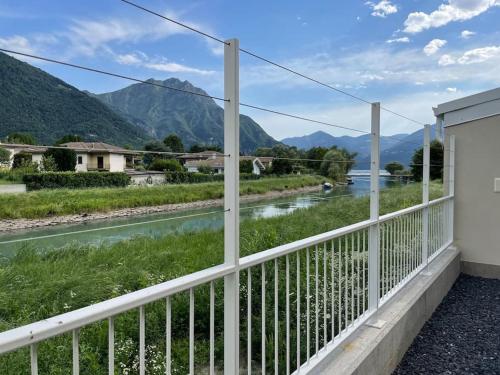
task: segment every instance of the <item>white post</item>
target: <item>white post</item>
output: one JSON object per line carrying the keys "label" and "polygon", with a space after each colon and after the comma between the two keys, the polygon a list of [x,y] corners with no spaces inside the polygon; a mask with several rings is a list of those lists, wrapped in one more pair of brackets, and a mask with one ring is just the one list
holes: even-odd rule
{"label": "white post", "polygon": [[448,177],[448,196],[452,197],[449,203],[449,211],[448,213],[449,217],[448,221],[449,225],[449,241],[453,241],[454,237],[454,199],[455,194],[454,190],[455,184],[455,135],[451,135],[449,138],[449,155],[448,159],[449,164]]}
{"label": "white post", "polygon": [[378,308],[379,300],[379,224],[379,188],[380,154],[380,103],[372,103],[371,116],[371,166],[370,189],[370,220],[375,222],[370,226],[368,256],[368,307],[369,311],[373,311]]}
{"label": "white post", "polygon": [[239,374],[239,239],[239,41],[235,39],[227,40],[224,49],[224,96],[225,100],[224,109],[224,151],[225,155],[224,170],[224,206],[225,210],[224,231],[224,254],[225,264],[235,266],[235,271],[224,278],[224,375],[230,375]]}
{"label": "white post", "polygon": [[423,162],[423,169],[422,182],[423,186],[422,195],[422,199],[424,206],[423,210],[422,223],[422,261],[426,268],[427,273],[428,259],[429,231],[429,191],[430,169],[430,125],[425,125],[424,130]]}

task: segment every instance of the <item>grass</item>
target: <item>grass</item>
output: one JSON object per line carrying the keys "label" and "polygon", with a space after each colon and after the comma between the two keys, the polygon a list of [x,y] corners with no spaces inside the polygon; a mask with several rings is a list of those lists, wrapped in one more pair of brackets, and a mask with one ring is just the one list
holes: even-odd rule
{"label": "grass", "polygon": [[[76,189],[63,189],[45,190],[14,195],[0,195],[0,219],[10,219],[27,218],[31,219],[73,214],[81,214],[97,212],[106,212],[117,209],[191,202],[222,198],[224,191],[223,183],[208,183],[177,185],[165,185],[149,187],[116,188]],[[279,178],[268,178],[252,181],[241,181],[240,190],[240,195],[261,194],[271,191],[280,191],[318,185],[323,181],[325,177],[313,176],[295,176]]]}
{"label": "grass", "polygon": [[[67,249],[40,253],[28,247],[0,266],[0,332],[15,327],[85,306],[219,264],[223,261],[223,230],[165,236],[161,238],[140,237],[109,246],[97,247],[88,246],[82,247],[72,246]],[[241,227],[241,257],[303,238],[364,220],[369,217],[369,201],[367,197],[360,198],[342,197],[311,208],[298,210],[287,216],[243,221]],[[105,373],[107,357],[106,340],[107,322],[99,322],[81,330],[81,374]],[[148,373],[155,374],[164,373],[164,344],[165,304],[161,301],[147,306]],[[123,367],[121,373],[126,374],[137,365],[138,311],[133,311],[122,315],[116,320],[117,364]],[[188,297],[185,293],[176,296],[173,304],[173,317],[174,363],[178,373],[185,373],[187,361]],[[71,352],[70,337],[67,335],[50,340],[40,346],[40,358],[51,358],[42,362],[42,373],[64,374],[69,371]],[[196,353],[198,370],[202,369],[207,358],[208,290],[204,287],[196,289]],[[421,185],[414,184],[381,193],[381,214],[398,210],[421,202]],[[26,351],[21,350],[0,358],[0,373],[26,373],[30,358]],[[223,293],[222,283],[216,283],[216,357],[220,363],[222,357]],[[259,327],[259,298],[255,298],[255,327]],[[441,195],[440,185],[431,185],[431,199]],[[272,326],[272,300],[268,299],[270,330]],[[255,347],[259,347],[260,333],[255,330]],[[284,302],[284,292],[280,288],[280,307]],[[245,301],[245,291],[242,285],[242,300]],[[268,347],[272,354],[272,336]],[[273,273],[272,263],[268,275]],[[261,289],[258,283],[254,290]],[[241,311],[244,319],[246,310]]]}

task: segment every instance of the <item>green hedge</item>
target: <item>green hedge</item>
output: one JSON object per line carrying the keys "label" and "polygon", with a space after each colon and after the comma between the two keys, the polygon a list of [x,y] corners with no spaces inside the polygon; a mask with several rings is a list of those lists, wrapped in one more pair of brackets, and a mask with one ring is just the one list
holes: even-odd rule
{"label": "green hedge", "polygon": [[[192,172],[165,172],[165,182],[168,184],[196,183],[211,182],[224,181],[224,174],[207,174]],[[240,173],[240,180],[256,180],[260,178],[260,176],[250,173]]]}
{"label": "green hedge", "polygon": [[23,181],[26,185],[28,190],[50,189],[61,188],[82,188],[105,187],[124,187],[128,185],[130,181],[130,177],[126,173],[116,172],[83,172],[79,173],[75,172],[48,172],[44,173],[37,173],[25,174],[23,177]]}

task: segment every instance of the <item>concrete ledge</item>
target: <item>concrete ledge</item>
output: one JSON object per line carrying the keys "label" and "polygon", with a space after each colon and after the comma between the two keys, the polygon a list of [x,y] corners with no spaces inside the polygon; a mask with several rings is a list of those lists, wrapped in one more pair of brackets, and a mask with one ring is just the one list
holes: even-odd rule
{"label": "concrete ledge", "polygon": [[21,193],[25,193],[26,191],[26,185],[24,184],[6,184],[4,185],[0,185],[0,194],[4,194]]}
{"label": "concrete ledge", "polygon": [[461,261],[461,271],[466,274],[473,276],[477,276],[481,277],[488,278],[500,279],[500,265],[487,264],[471,262],[465,261]]}
{"label": "concrete ledge", "polygon": [[403,357],[413,340],[452,286],[460,273],[460,253],[456,248],[450,247],[430,263],[428,275],[419,274],[380,309],[370,320],[385,322],[380,328],[364,325],[360,328],[317,366],[310,372],[314,374],[345,374],[376,375],[391,374]]}

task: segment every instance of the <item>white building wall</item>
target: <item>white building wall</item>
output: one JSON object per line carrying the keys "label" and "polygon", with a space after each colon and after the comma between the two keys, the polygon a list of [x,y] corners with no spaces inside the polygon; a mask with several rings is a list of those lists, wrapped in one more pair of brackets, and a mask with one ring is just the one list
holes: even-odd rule
{"label": "white building wall", "polygon": [[110,155],[109,153],[109,171],[112,172],[122,172],[125,170],[126,162],[125,156],[120,154],[115,154],[111,153]]}
{"label": "white building wall", "polygon": [[[77,163],[75,167],[75,171],[78,172],[84,172],[88,171],[88,155],[85,153],[77,153]],[[79,157],[83,158],[82,159],[82,163],[80,165],[78,162]]]}

